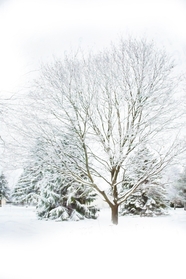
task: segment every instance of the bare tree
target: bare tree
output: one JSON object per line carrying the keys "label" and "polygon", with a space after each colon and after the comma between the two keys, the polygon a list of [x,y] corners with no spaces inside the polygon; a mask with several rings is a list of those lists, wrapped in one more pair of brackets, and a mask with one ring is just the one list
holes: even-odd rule
{"label": "bare tree", "polygon": [[[57,134],[73,132],[73,144],[75,139],[77,149],[83,149],[83,155],[81,159],[77,159],[76,152],[72,153],[67,149],[61,148],[62,156],[68,157],[68,162],[75,162],[81,173],[85,174],[85,180],[75,172],[67,165],[67,170],[76,180],[95,188],[111,208],[112,223],[118,224],[118,207],[142,184],[151,177],[162,171],[165,167],[180,150],[176,139],[171,132],[180,116],[181,110],[176,102],[175,93],[178,88],[178,79],[175,75],[174,63],[163,50],[156,49],[155,45],[144,40],[130,40],[121,40],[118,46],[112,45],[109,49],[97,54],[90,53],[85,56],[77,54],[71,57],[67,55],[62,61],[56,60],[53,64],[43,66],[41,75],[30,95],[33,101],[35,117],[37,123],[43,136],[52,139],[52,144],[55,149]],[[142,144],[147,144],[153,150],[157,157],[157,163],[151,165],[145,173],[138,178],[133,187],[125,191],[120,190],[130,166],[130,158],[134,152]]]}
{"label": "bare tree", "polygon": [[13,169],[16,164],[16,158],[15,154],[17,150],[20,145],[20,140],[18,140],[19,136],[20,125],[19,125],[21,121],[23,121],[22,117],[20,115],[20,99],[16,93],[10,95],[10,92],[8,95],[10,96],[5,96],[5,92],[2,96],[0,92],[0,166],[7,170]]}

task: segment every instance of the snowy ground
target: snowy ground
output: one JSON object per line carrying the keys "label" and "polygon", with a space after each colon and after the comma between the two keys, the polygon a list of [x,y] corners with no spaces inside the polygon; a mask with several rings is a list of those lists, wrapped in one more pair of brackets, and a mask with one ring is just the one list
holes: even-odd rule
{"label": "snowy ground", "polygon": [[113,226],[110,222],[110,212],[106,209],[101,210],[100,217],[96,220],[88,220],[76,222],[66,222],[44,221],[37,220],[35,213],[33,208],[7,206],[0,208],[0,279],[53,279],[64,278],[91,279],[122,278],[131,279],[135,278],[142,279],[150,278],[151,279],[158,278],[160,279],[185,278],[186,274],[185,263],[186,241],[186,213],[183,209],[171,210],[169,216],[152,218],[148,217],[120,217],[118,226]]}

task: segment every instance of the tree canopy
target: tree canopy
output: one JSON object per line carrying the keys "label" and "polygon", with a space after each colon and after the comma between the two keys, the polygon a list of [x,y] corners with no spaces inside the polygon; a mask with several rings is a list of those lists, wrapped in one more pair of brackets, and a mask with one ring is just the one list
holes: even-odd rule
{"label": "tree canopy", "polygon": [[[118,224],[118,208],[142,183],[161,172],[182,149],[182,145],[178,141],[176,128],[178,128],[177,121],[182,112],[175,98],[175,93],[177,93],[179,80],[175,73],[175,67],[174,63],[164,50],[158,49],[155,44],[146,40],[127,39],[120,41],[118,45],[113,45],[109,48],[97,54],[90,53],[85,55],[79,52],[74,55],[66,55],[62,60],[56,59],[53,64],[43,65],[41,73],[33,88],[29,93],[30,101],[28,111],[23,117],[27,117],[27,135],[44,138],[51,143],[52,148],[60,147],[60,154],[65,160],[69,175],[78,182],[92,187],[98,192],[111,208],[113,224]],[[130,159],[136,150],[146,143],[153,149],[157,160],[155,164],[150,163],[147,171],[141,173],[131,188],[123,191],[118,191],[127,178],[127,171],[131,168]],[[65,147],[59,144],[60,134],[68,134],[69,145]],[[70,164],[76,164],[76,169],[70,169]],[[81,150],[81,156],[76,155]]]}

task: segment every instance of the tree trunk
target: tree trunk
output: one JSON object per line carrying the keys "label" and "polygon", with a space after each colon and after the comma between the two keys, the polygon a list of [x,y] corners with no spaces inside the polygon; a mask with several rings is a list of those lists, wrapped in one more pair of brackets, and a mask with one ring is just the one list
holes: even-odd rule
{"label": "tree trunk", "polygon": [[184,210],[186,210],[186,202],[184,202]]}
{"label": "tree trunk", "polygon": [[111,218],[112,222],[114,225],[118,225],[118,205],[116,204],[114,205],[112,205],[111,210]]}

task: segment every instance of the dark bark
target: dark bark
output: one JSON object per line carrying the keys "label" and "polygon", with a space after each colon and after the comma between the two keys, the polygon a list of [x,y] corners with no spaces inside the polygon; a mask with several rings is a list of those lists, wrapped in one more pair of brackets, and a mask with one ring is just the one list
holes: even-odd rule
{"label": "dark bark", "polygon": [[186,202],[184,202],[184,210],[186,210]]}
{"label": "dark bark", "polygon": [[111,171],[112,190],[114,201],[113,199],[114,204],[110,205],[111,209],[111,219],[113,224],[117,225],[118,223],[118,196],[117,181],[118,175],[120,171],[120,166],[114,166]]}
{"label": "dark bark", "polygon": [[112,205],[111,210],[111,218],[112,222],[114,225],[118,225],[118,205],[116,204],[114,205]]}

